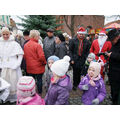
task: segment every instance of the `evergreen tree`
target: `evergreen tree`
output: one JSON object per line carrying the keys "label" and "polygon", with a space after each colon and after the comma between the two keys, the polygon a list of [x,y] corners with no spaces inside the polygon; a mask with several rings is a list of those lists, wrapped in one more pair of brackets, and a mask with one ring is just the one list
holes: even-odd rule
{"label": "evergreen tree", "polygon": [[56,28],[64,24],[56,24],[59,23],[59,20],[56,20],[56,17],[51,15],[25,15],[25,18],[18,17],[24,22],[22,23],[16,23],[19,25],[23,27],[24,29],[22,30],[30,30],[34,29],[39,30],[40,33],[43,39],[47,34],[46,35],[46,30],[49,28],[53,28],[55,32],[54,33],[56,34],[61,33],[61,30],[56,30]]}

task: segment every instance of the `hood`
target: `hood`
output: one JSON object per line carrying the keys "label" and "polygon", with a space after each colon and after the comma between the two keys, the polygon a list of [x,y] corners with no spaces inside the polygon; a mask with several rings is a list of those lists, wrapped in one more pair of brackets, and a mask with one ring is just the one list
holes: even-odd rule
{"label": "hood", "polygon": [[3,37],[0,37],[0,42],[6,42],[4,41],[10,42],[11,41],[15,41],[15,37],[12,35],[11,34],[8,40],[4,40]]}
{"label": "hood", "polygon": [[[98,81],[102,78],[100,74],[99,73],[98,77],[94,78],[91,79],[94,81]],[[90,81],[90,78],[88,74],[86,76]]]}
{"label": "hood", "polygon": [[67,74],[65,77],[60,79],[57,84],[60,86],[61,86],[68,89],[70,92],[72,89],[72,83],[69,76]]}

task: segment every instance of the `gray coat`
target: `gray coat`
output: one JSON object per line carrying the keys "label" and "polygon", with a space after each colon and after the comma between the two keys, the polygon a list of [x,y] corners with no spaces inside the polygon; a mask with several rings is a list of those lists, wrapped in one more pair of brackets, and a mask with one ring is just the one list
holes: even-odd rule
{"label": "gray coat", "polygon": [[67,49],[65,45],[67,43],[63,42],[62,42],[58,45],[56,45],[55,54],[55,55],[61,59],[66,55],[67,55]]}
{"label": "gray coat", "polygon": [[47,61],[48,57],[52,56],[53,54],[54,56],[55,48],[55,36],[54,36],[50,38],[48,36],[46,37],[45,38],[43,42],[43,48],[45,55]]}

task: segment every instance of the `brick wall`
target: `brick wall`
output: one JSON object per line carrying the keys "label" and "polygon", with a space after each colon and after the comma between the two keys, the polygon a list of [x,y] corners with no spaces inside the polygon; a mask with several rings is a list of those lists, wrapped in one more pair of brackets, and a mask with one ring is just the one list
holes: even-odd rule
{"label": "brick wall", "polygon": [[[74,21],[75,25],[74,23],[74,30],[76,34],[77,32],[79,24],[80,25],[83,25],[86,29],[87,27],[88,26],[92,26],[93,29],[101,28],[104,27],[104,21],[105,17],[102,15],[75,15]],[[71,33],[66,24],[65,24],[65,20],[63,23],[64,23],[63,27],[62,25],[63,31],[63,32],[67,32],[70,36],[71,34]],[[71,17],[69,14],[67,17],[67,22],[70,26],[71,22]],[[56,16],[57,19],[59,16]]]}

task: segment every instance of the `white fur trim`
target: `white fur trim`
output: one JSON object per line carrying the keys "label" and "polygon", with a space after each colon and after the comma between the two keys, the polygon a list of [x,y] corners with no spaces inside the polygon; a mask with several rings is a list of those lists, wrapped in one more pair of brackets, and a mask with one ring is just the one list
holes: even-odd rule
{"label": "white fur trim", "polygon": [[77,34],[86,34],[86,30],[85,32],[79,32],[81,31],[77,32]]}

